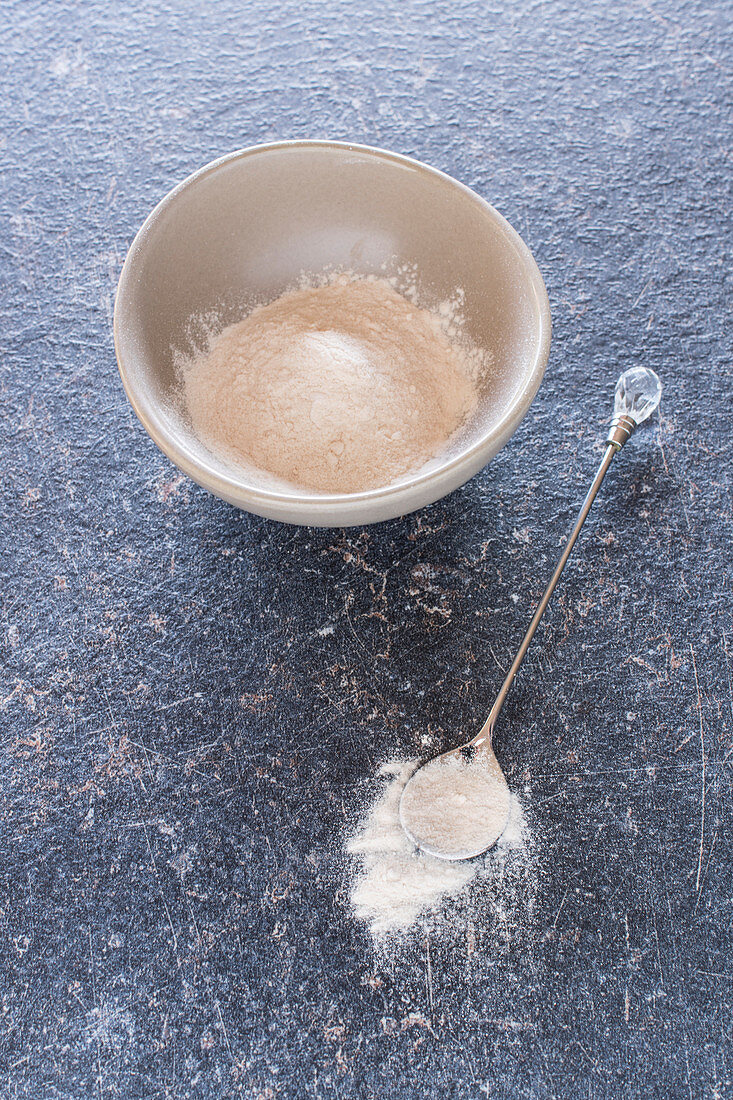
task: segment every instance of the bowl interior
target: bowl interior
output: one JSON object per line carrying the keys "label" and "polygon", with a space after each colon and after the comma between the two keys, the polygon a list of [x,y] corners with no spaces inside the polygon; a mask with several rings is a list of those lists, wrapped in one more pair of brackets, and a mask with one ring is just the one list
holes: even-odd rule
{"label": "bowl interior", "polygon": [[476,344],[489,351],[491,365],[481,381],[479,412],[458,443],[463,452],[499,427],[528,389],[538,385],[538,358],[542,358],[544,291],[530,253],[503,219],[468,190],[442,174],[411,161],[375,150],[327,143],[286,143],[237,153],[201,170],[169,195],[149,217],[132,246],[120,284],[116,306],[116,342],[128,394],[147,429],[171,438],[192,463],[267,492],[272,486],[253,469],[244,476],[208,451],[194,435],[176,397],[175,353],[189,354],[202,345],[206,328],[219,328],[240,318],[256,303],[272,300],[303,277],[342,268],[360,274],[395,275],[417,286],[419,304],[431,307],[461,291],[466,332]]}

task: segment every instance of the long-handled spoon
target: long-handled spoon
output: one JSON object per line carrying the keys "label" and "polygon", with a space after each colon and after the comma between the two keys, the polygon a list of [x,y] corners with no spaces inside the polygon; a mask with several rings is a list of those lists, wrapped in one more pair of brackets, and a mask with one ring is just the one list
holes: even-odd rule
{"label": "long-handled spoon", "polygon": [[662,386],[657,375],[649,368],[633,367],[621,375],[615,389],[614,412],[605,452],[564,550],[483,727],[472,740],[431,760],[417,770],[406,784],[400,801],[400,821],[409,838],[427,853],[448,860],[468,859],[489,849],[502,834],[508,821],[510,802],[509,790],[492,746],[494,727],[508,692],[530,644],[614,455],[621,449],[636,428],[649,417],[659,404]]}

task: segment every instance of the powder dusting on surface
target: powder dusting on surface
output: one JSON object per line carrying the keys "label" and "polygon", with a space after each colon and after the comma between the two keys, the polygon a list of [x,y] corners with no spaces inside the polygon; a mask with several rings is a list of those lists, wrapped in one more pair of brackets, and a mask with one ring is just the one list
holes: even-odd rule
{"label": "powder dusting on surface", "polygon": [[479,886],[479,895],[488,900],[493,890],[492,908],[502,914],[505,922],[508,899],[504,871],[509,858],[528,853],[528,830],[521,803],[515,795],[511,795],[509,816],[505,829],[495,847],[483,857],[469,861],[448,861],[431,856],[416,848],[402,829],[399,818],[399,804],[403,788],[419,764],[416,760],[387,762],[378,773],[389,781],[370,809],[357,834],[347,842],[347,851],[358,859],[350,891],[350,902],[354,916],[367,924],[375,939],[406,931],[424,914],[433,914],[449,899],[473,886]]}
{"label": "powder dusting on surface", "polygon": [[194,430],[208,448],[234,464],[254,467],[286,484],[324,493],[352,493],[386,485],[416,471],[441,454],[477,409],[477,380],[486,356],[458,336],[460,325],[453,303],[444,303],[433,313],[410,301],[386,279],[342,275],[323,285],[307,286],[287,292],[214,336],[203,353],[178,365],[183,397]]}

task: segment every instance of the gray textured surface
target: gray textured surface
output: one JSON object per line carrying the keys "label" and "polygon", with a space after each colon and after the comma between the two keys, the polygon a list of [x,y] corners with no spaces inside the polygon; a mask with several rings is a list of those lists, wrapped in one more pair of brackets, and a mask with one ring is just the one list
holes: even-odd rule
{"label": "gray textured surface", "polygon": [[[700,3],[383,3],[234,3],[152,6],[5,1],[1,11],[0,300],[2,847],[0,851],[0,922],[3,958],[0,1092],[9,1097],[724,1097],[733,1095],[732,1027],[730,412],[730,8]],[[240,515],[176,475],[135,422],[116,375],[110,328],[114,287],[127,244],[154,201],[196,166],[233,147],[286,136],[336,137],[381,144],[445,168],[493,202],[527,239],[545,276],[553,309],[554,341],[548,375],[530,415],[503,454],[460,492],[420,514],[361,532],[307,532]],[[347,914],[343,837],[379,761],[395,751],[414,754],[428,725],[436,748],[477,726],[517,642],[593,470],[614,377],[637,360],[655,367],[666,382],[662,420],[630,445],[615,469],[504,715],[499,751],[512,785],[525,791],[538,846],[533,910],[509,929],[489,910],[472,925],[457,911],[452,934],[430,937],[426,927],[394,957],[380,959]]]}

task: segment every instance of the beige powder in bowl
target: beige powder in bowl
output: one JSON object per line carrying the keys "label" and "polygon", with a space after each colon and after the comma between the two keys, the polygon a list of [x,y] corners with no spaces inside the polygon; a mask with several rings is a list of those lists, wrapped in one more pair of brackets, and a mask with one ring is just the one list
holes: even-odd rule
{"label": "beige powder in bowl", "polygon": [[435,314],[414,304],[385,279],[341,276],[328,283],[289,291],[213,337],[204,353],[179,365],[183,398],[193,429],[209,449],[237,466],[254,467],[284,484],[321,493],[353,493],[388,485],[417,471],[443,452],[477,408],[477,377],[484,364],[484,353],[458,337],[452,307],[443,305]]}

